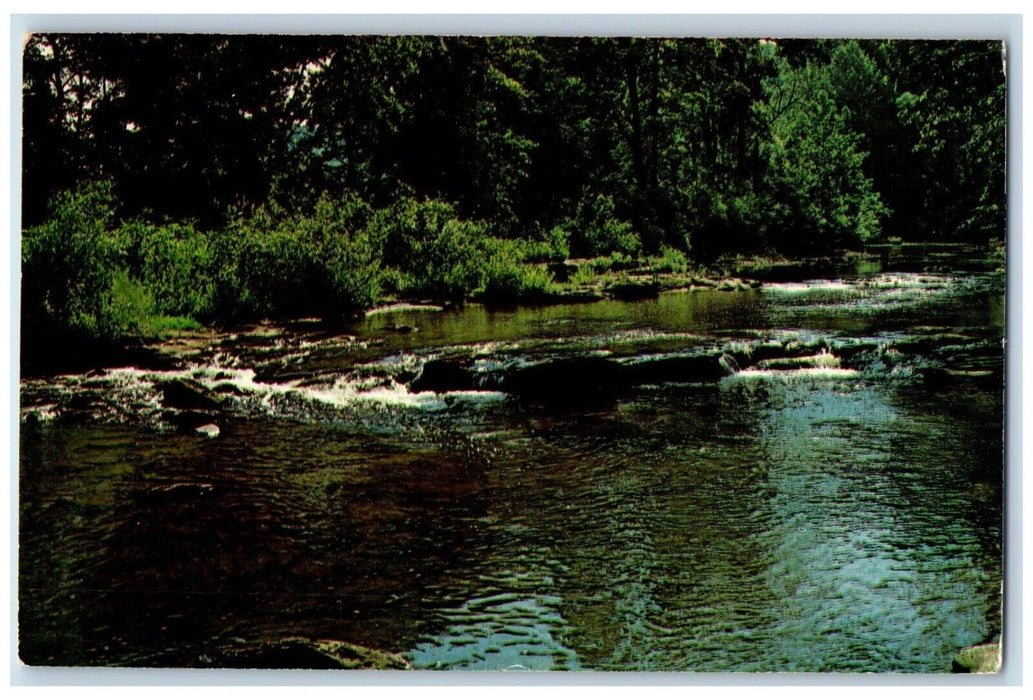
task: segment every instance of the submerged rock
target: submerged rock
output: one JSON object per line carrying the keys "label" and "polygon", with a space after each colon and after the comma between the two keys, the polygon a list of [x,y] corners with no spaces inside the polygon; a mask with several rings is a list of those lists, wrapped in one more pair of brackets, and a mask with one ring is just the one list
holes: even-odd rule
{"label": "submerged rock", "polygon": [[439,304],[423,303],[399,302],[400,303],[388,304],[370,309],[365,312],[366,317],[395,312],[415,311],[424,312],[442,312],[445,308]]}
{"label": "submerged rock", "polygon": [[293,637],[274,641],[250,643],[243,641],[208,652],[198,659],[198,665],[208,667],[270,669],[304,669],[401,670],[410,668],[409,663],[399,655],[336,640],[310,640],[298,637]]}
{"label": "submerged rock", "polygon": [[747,348],[731,349],[726,353],[743,369],[753,366],[759,367],[768,362],[785,362],[793,358],[797,358],[816,355],[828,350],[826,339],[820,338],[815,340],[803,342],[797,339],[790,339],[782,341],[772,340],[750,344]]}
{"label": "submerged rock", "polygon": [[471,360],[438,359],[425,362],[420,373],[410,382],[410,389],[414,392],[432,391],[439,392],[471,390],[475,388],[474,378],[470,371]]}
{"label": "submerged rock", "polygon": [[229,381],[224,381],[214,386],[212,390],[214,393],[224,395],[230,394],[236,396],[245,396],[251,393],[249,390],[234,383]]}
{"label": "submerged rock", "polygon": [[622,367],[612,359],[601,357],[577,357],[555,359],[517,370],[503,380],[501,389],[517,396],[522,400],[547,406],[569,406],[590,404],[615,398],[623,378]]}
{"label": "submerged rock", "polygon": [[1000,671],[1002,658],[1002,652],[1000,643],[988,643],[965,648],[956,654],[952,661],[952,673],[996,673]]}
{"label": "submerged rock", "polygon": [[214,411],[209,411],[166,409],[161,414],[161,419],[163,423],[171,427],[177,432],[187,434],[196,432],[203,426],[214,425],[217,415]]}
{"label": "submerged rock", "polygon": [[739,363],[734,356],[728,353],[723,353],[719,359],[720,364],[727,374],[733,375],[741,370]]}
{"label": "submerged rock", "polygon": [[629,301],[642,299],[657,298],[660,292],[660,284],[655,280],[628,280],[615,283],[608,285],[604,288],[604,292],[608,295],[616,299],[624,301]]}
{"label": "submerged rock", "polygon": [[220,404],[211,396],[206,388],[196,382],[185,379],[174,379],[162,382],[158,385],[163,395],[164,406],[181,409],[192,409],[211,410],[218,409]]}

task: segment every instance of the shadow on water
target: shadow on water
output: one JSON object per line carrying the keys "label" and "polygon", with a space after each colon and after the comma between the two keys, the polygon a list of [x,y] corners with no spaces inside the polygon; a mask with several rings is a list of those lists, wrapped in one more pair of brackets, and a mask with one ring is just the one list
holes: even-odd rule
{"label": "shadow on water", "polygon": [[[193,436],[160,436],[115,427],[87,427],[65,432],[58,444],[45,432],[23,436],[23,450],[31,454],[39,444],[51,458],[22,466],[37,487],[22,493],[21,625],[24,631],[21,655],[27,663],[125,663],[195,665],[208,646],[232,637],[255,639],[287,637],[292,629],[316,638],[342,638],[376,647],[393,647],[420,614],[422,589],[450,570],[456,556],[475,545],[483,472],[465,456],[355,440],[321,427],[263,421],[231,424],[217,443]],[[47,565],[25,560],[30,551],[48,554]],[[76,624],[65,626],[70,613]]]}

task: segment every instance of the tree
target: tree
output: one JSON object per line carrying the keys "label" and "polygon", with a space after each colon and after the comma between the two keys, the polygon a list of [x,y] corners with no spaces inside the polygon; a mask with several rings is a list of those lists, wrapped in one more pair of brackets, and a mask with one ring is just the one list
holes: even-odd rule
{"label": "tree", "polygon": [[[881,232],[881,218],[887,213],[871,180],[864,174],[863,165],[867,154],[860,149],[861,135],[849,129],[850,109],[837,104],[831,66],[808,65],[794,69],[784,62],[779,76],[769,84],[773,103],[779,107],[772,114],[772,138],[767,147],[769,166],[767,179],[771,200],[769,239],[777,249],[787,252],[827,251],[835,247],[866,241]],[[790,103],[782,102],[784,94],[794,95]]]}
{"label": "tree", "polygon": [[24,166],[26,224],[40,220],[52,195],[82,180],[109,178],[123,215],[145,213],[178,219],[196,218],[209,225],[221,222],[228,207],[241,201],[262,201],[268,196],[274,169],[285,165],[280,155],[287,143],[283,116],[293,75],[286,69],[318,45],[308,38],[251,37],[243,38],[212,35],[32,35],[26,45]]}
{"label": "tree", "polygon": [[910,135],[911,175],[920,185],[915,204],[910,213],[909,222],[915,235],[935,238],[985,240],[1003,235],[1005,219],[1005,130],[1006,89],[1002,46],[999,42],[922,41],[883,43],[884,59],[896,77],[898,120]]}

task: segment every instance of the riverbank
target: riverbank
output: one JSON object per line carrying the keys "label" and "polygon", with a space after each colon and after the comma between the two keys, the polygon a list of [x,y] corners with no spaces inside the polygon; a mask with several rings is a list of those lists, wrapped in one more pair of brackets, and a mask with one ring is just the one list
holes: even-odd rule
{"label": "riverbank", "polygon": [[[21,372],[23,377],[36,377],[54,374],[82,372],[98,368],[131,365],[158,368],[167,367],[169,358],[193,354],[205,348],[225,329],[236,326],[224,320],[205,325],[193,324],[180,328],[169,328],[152,334],[114,339],[98,338],[83,334],[51,333],[35,338],[31,332],[22,335]],[[512,299],[474,294],[468,302],[439,302],[433,299],[385,297],[352,317],[357,318],[408,310],[444,311],[470,303],[505,308],[571,304],[587,304],[609,299],[632,300],[655,298],[662,292],[712,290],[733,292],[760,288],[760,282],[731,277],[724,278],[674,273],[655,273],[639,268],[620,272],[608,271],[573,281],[553,284],[540,293]],[[274,327],[307,327],[340,328],[349,321],[338,318],[279,318],[273,317],[244,325]],[[566,267],[575,270],[591,262],[565,263]],[[405,332],[407,328],[392,326],[390,330]]]}
{"label": "riverbank", "polygon": [[[630,301],[654,299],[668,292],[755,292],[772,285],[819,279],[843,279],[884,271],[905,270],[942,274],[944,270],[991,270],[1004,275],[1004,248],[957,244],[892,243],[869,246],[861,250],[840,251],[837,255],[796,259],[776,257],[728,257],[708,267],[690,268],[684,257],[672,256],[637,261],[620,256],[523,265],[534,279],[548,280],[534,289],[514,287],[507,292],[477,290],[464,300],[444,301],[435,297],[386,295],[348,316],[313,316],[302,318],[275,315],[247,322],[229,317],[210,320],[208,324],[181,323],[147,334],[131,335],[118,339],[52,330],[45,332],[23,327],[21,362],[22,377],[37,377],[60,373],[83,372],[96,368],[131,365],[155,368],[168,367],[168,357],[200,350],[223,330],[256,323],[274,327],[305,326],[339,330],[357,319],[411,309],[447,310],[480,303],[489,308],[511,308],[574,304],[589,304],[609,300]],[[412,325],[392,323],[384,329],[395,332],[412,332]]]}

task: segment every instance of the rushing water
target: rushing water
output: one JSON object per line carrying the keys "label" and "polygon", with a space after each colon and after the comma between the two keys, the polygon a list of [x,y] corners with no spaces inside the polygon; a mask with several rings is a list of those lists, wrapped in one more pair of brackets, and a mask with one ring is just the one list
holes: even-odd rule
{"label": "rushing water", "polygon": [[[53,665],[218,665],[227,646],[296,637],[341,640],[402,654],[415,668],[923,672],[949,671],[954,652],[1000,635],[1002,570],[1003,276],[978,269],[918,272],[875,266],[862,275],[766,284],[759,290],[666,293],[654,300],[510,309],[396,309],[339,330],[308,324],[240,329],[171,364],[29,379],[22,381],[19,592],[20,656],[26,663]],[[219,426],[216,438],[192,431],[200,422]]]}

